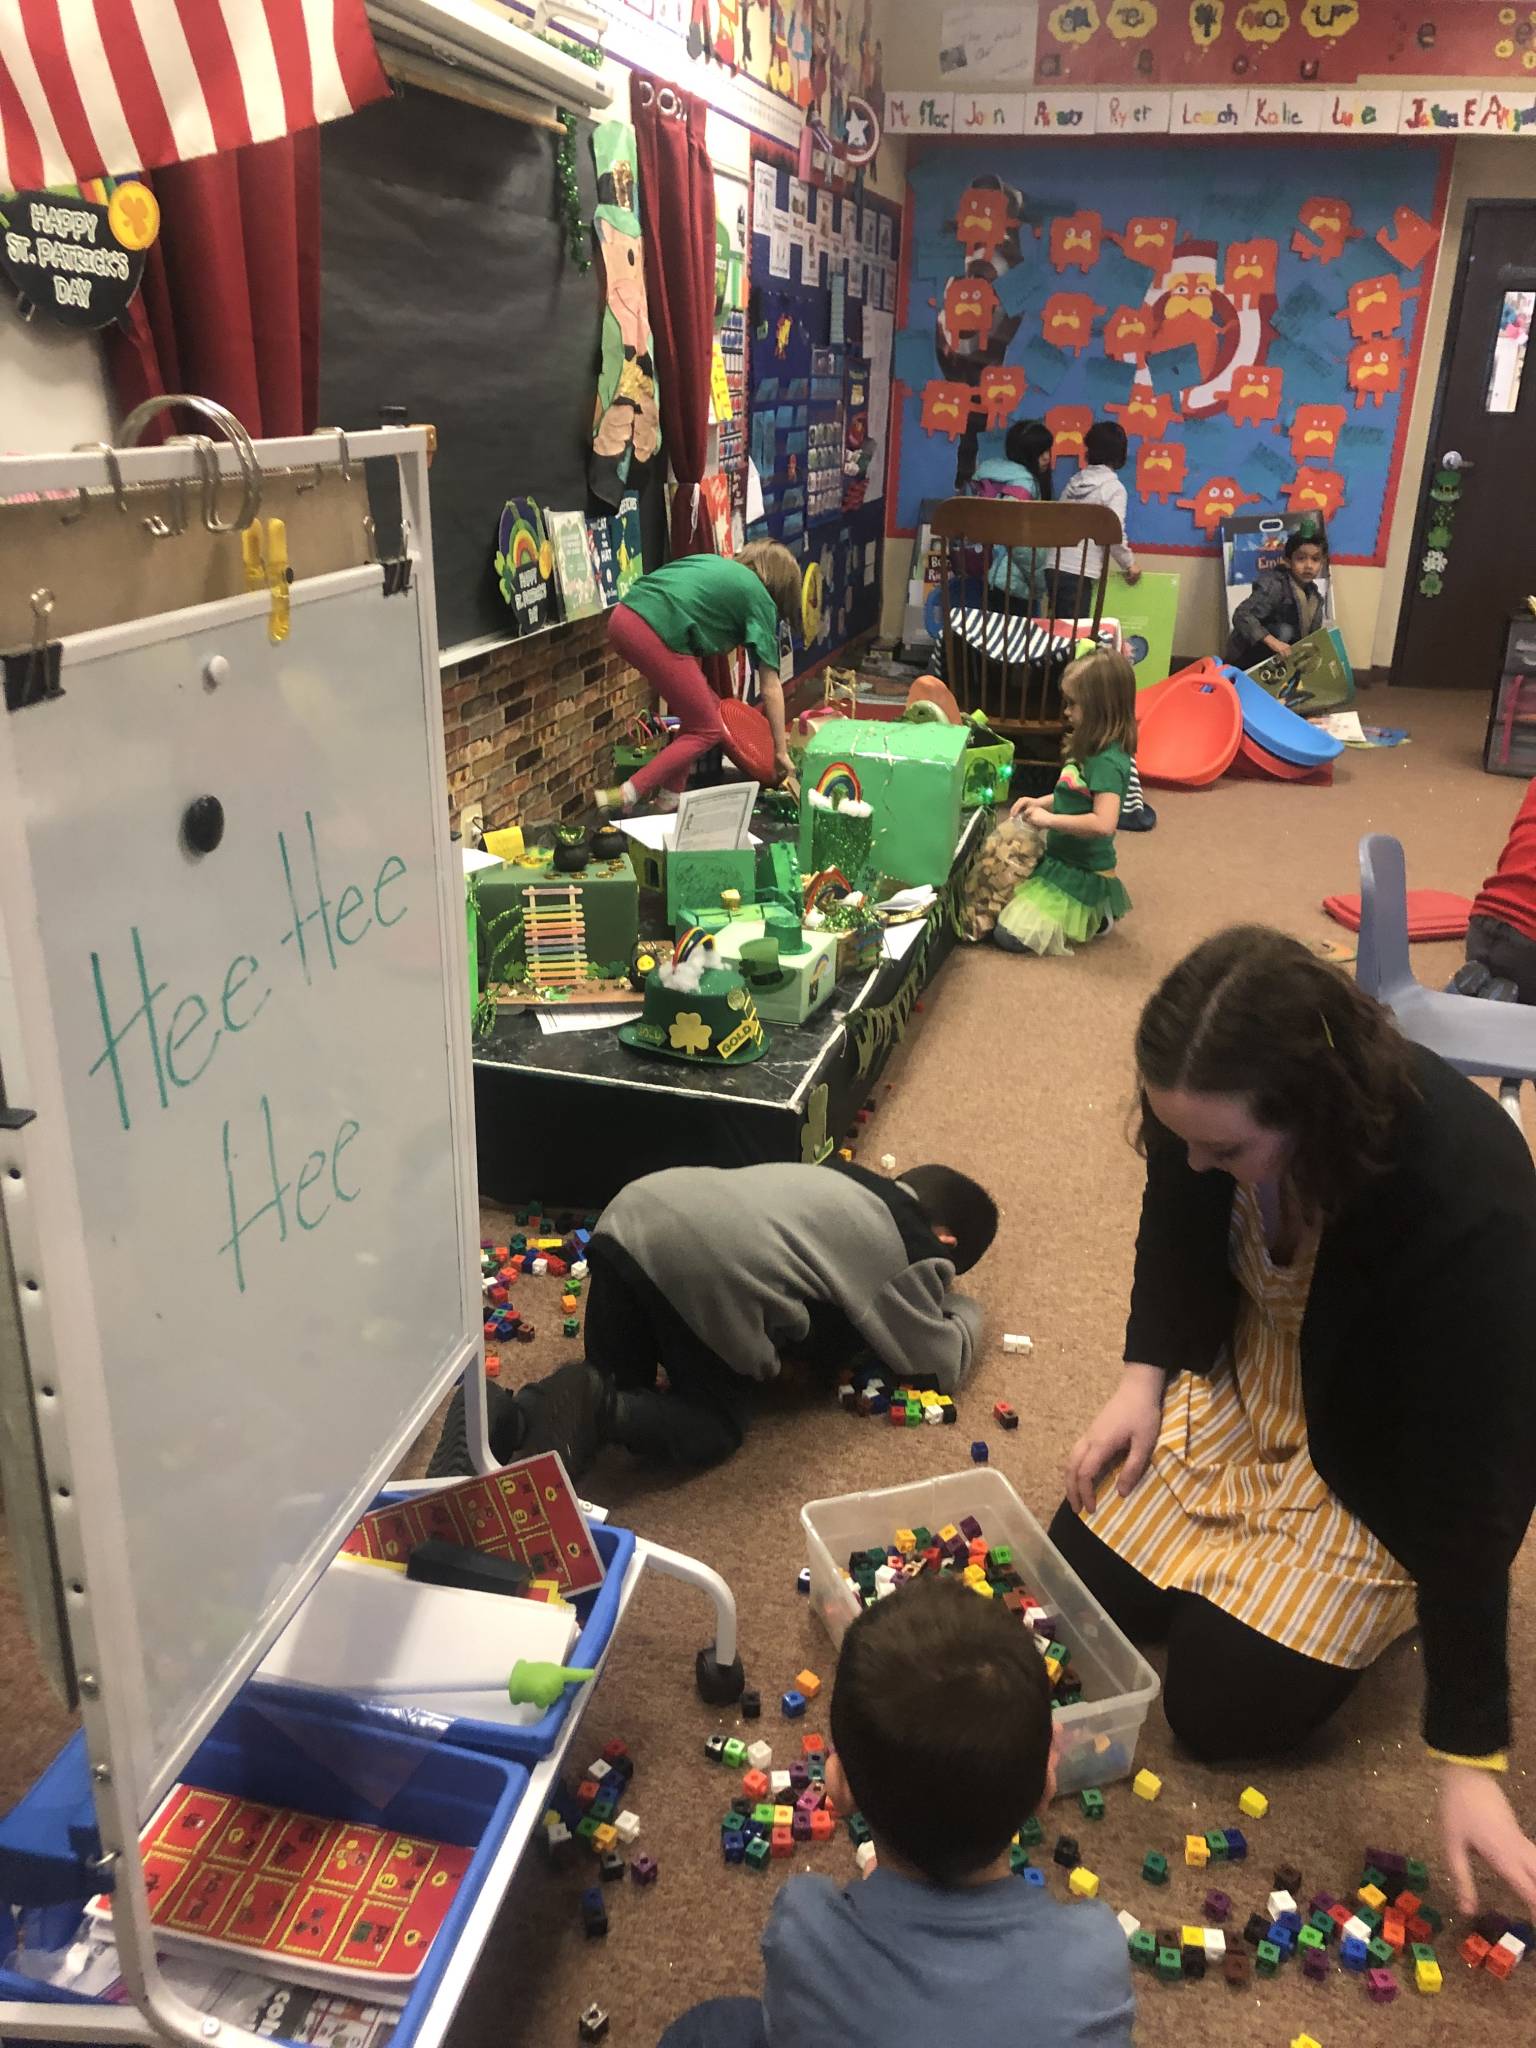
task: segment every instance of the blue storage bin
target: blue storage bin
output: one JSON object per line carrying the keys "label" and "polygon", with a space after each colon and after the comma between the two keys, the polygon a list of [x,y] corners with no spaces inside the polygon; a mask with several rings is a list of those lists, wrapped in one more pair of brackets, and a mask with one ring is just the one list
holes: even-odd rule
{"label": "blue storage bin", "polygon": [[[261,1696],[248,1688],[230,1706],[180,1772],[181,1781],[317,1814],[390,1828],[475,1848],[474,1858],[395,2028],[390,2048],[410,2048],[529,1780],[525,1768],[373,1723],[340,1723],[310,1697],[298,1703]],[[89,1773],[83,1735],[77,1734],[6,1820],[12,1851],[0,1864],[0,1902],[26,1908],[41,1900],[57,1912],[62,1888],[56,1877],[85,1846],[70,1822],[89,1809]],[[49,1987],[0,1966],[0,2001],[89,2004],[76,1993]],[[255,1973],[281,1976],[281,1967],[249,1959]],[[78,1911],[99,1886],[84,1884],[75,1903]],[[356,1995],[367,1999],[367,1983],[360,1980]]]}
{"label": "blue storage bin", "polygon": [[[605,1568],[604,1584],[574,1601],[581,1626],[567,1662],[575,1668],[596,1667],[610,1640],[616,1623],[624,1581],[634,1559],[636,1536],[629,1530],[593,1522],[590,1532]],[[451,1721],[443,1740],[463,1748],[532,1765],[547,1757],[557,1741],[580,1688],[567,1685],[560,1699],[536,1721],[518,1725],[460,1717]],[[297,1686],[256,1680],[252,1682],[251,1695],[264,1701],[291,1703],[359,1725],[399,1726],[400,1706]],[[388,1505],[408,1496],[385,1491],[373,1506]]]}

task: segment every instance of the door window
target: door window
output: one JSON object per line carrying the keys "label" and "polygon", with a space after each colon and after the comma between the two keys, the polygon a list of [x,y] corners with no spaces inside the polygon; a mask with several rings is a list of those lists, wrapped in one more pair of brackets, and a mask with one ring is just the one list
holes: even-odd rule
{"label": "door window", "polygon": [[1495,337],[1485,399],[1485,411],[1494,414],[1513,414],[1518,403],[1533,313],[1536,309],[1536,289],[1507,289],[1503,295],[1497,333]]}

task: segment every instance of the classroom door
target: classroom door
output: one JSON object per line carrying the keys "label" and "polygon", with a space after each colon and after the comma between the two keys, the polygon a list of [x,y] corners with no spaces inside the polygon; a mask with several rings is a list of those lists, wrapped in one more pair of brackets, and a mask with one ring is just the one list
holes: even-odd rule
{"label": "classroom door", "polygon": [[1508,618],[1536,588],[1536,555],[1530,525],[1531,477],[1536,471],[1536,371],[1527,360],[1527,338],[1536,306],[1536,202],[1472,201],[1468,207],[1431,430],[1423,456],[1419,513],[1406,581],[1391,675],[1393,684],[1493,690],[1500,676]]}

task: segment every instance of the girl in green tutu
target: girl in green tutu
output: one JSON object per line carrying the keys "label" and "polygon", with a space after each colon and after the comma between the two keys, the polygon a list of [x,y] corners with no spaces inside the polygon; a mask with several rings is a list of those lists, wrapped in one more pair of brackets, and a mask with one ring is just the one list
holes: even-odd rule
{"label": "girl in green tutu", "polygon": [[1137,737],[1134,670],[1125,656],[1102,647],[1073,661],[1062,675],[1061,692],[1064,716],[1063,767],[1050,801],[1023,797],[1011,811],[1047,834],[1040,863],[1003,910],[992,936],[1006,950],[1058,955],[1100,935],[1131,908],[1131,900],[1116,875],[1115,833],[1133,769]]}

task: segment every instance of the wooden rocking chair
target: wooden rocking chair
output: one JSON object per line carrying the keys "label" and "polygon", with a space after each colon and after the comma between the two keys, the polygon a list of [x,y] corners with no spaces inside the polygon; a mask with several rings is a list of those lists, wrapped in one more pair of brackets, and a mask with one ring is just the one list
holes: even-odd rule
{"label": "wooden rocking chair", "polygon": [[[941,653],[944,678],[964,713],[980,711],[993,728],[1028,752],[1030,743],[1059,738],[1062,729],[1059,678],[1079,634],[1051,632],[1050,625],[1063,617],[1056,598],[1061,577],[1080,577],[1085,541],[1101,549],[1101,566],[1090,607],[1080,602],[1077,613],[1083,637],[1097,638],[1104,607],[1111,548],[1124,540],[1120,521],[1102,505],[954,497],[939,504],[931,519],[931,533],[940,553]],[[988,573],[1004,550],[1009,574],[996,585]],[[1044,601],[1036,605],[1020,591],[1044,586]]]}

